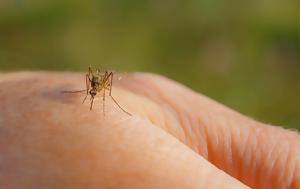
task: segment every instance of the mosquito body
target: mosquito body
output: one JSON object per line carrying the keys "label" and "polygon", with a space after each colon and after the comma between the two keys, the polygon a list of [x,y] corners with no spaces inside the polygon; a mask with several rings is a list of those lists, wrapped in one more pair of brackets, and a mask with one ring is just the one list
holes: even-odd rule
{"label": "mosquito body", "polygon": [[82,103],[84,103],[88,96],[90,96],[90,102],[91,100],[90,109],[92,111],[94,99],[97,94],[102,92],[103,94],[102,98],[103,102],[103,112],[105,116],[105,104],[106,90],[108,90],[108,94],[117,106],[125,113],[129,115],[131,115],[131,114],[121,107],[117,101],[116,101],[112,95],[112,87],[113,77],[114,73],[112,72],[105,71],[104,75],[103,73],[102,73],[97,69],[95,74],[92,70],[89,66],[89,70],[86,76],[86,90],[72,91],[64,91],[62,92],[69,93],[86,92],[86,96],[84,98]]}

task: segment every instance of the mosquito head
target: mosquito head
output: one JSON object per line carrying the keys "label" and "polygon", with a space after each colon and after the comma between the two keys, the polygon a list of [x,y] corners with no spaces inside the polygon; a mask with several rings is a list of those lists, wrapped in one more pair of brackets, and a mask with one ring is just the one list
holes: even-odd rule
{"label": "mosquito head", "polygon": [[89,92],[92,97],[96,96],[97,92],[97,91],[92,89],[92,90],[89,91]]}

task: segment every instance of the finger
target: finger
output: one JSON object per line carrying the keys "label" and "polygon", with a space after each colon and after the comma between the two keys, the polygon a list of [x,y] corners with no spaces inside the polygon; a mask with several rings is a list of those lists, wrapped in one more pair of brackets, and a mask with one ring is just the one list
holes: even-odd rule
{"label": "finger", "polygon": [[[101,116],[101,108],[95,108],[93,112],[88,111],[88,106],[82,106],[80,100],[76,103],[77,98],[66,98],[59,92],[61,87],[72,86],[77,86],[77,80],[71,76],[65,76],[58,74],[29,74],[18,80],[6,80],[1,82],[1,88],[10,88],[10,90],[0,90],[1,101],[0,118],[1,123],[0,132],[0,188],[100,188],[222,188],[247,188],[242,184],[221,171],[170,135],[148,121],[138,116],[125,116],[113,109],[105,119]],[[67,78],[72,80],[66,82]],[[11,87],[18,85],[18,88]]]}
{"label": "finger", "polygon": [[297,133],[277,127],[268,126],[265,124],[259,123],[236,112],[204,96],[198,94],[177,83],[164,78],[148,74],[133,74],[122,81],[121,86],[151,101],[156,111],[149,111],[150,120],[154,123],[167,131],[207,159],[219,168],[242,181],[253,188],[300,188],[300,139]]}

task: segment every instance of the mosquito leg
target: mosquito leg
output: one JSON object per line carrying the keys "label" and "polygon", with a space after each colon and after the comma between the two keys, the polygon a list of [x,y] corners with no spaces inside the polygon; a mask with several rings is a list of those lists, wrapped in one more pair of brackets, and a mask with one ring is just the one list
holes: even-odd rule
{"label": "mosquito leg", "polygon": [[112,95],[112,88],[113,76],[113,72],[110,72],[108,75],[107,79],[111,78],[110,79],[110,83],[109,86],[110,84],[109,91],[109,95],[115,103],[122,111],[131,116],[131,114],[121,107],[119,103],[116,101]]}
{"label": "mosquito leg", "polygon": [[112,88],[113,76],[113,72],[111,72],[110,75],[111,75],[110,78],[110,97],[111,95]]}
{"label": "mosquito leg", "polygon": [[[113,76],[113,72],[108,73],[106,70],[103,81],[105,88],[110,90],[109,95],[111,95],[111,89]],[[106,83],[109,82],[108,84]]]}
{"label": "mosquito leg", "polygon": [[94,99],[94,97],[92,97],[91,99],[90,112],[92,110]]}
{"label": "mosquito leg", "polygon": [[93,73],[91,67],[89,65],[89,69],[88,72],[89,76],[92,75],[93,75]]}
{"label": "mosquito leg", "polygon": [[103,88],[103,114],[105,118],[105,88]]}
{"label": "mosquito leg", "polygon": [[91,80],[89,75],[87,73],[86,76],[86,93],[88,96],[88,92],[90,88],[90,84]]}
{"label": "mosquito leg", "polygon": [[125,113],[131,116],[132,114],[128,112],[120,106],[118,102],[113,98],[114,97],[110,95],[110,96],[117,106]]}
{"label": "mosquito leg", "polygon": [[87,94],[83,100],[82,103],[83,104],[87,98],[88,94]]}
{"label": "mosquito leg", "polygon": [[84,103],[86,99],[89,94],[91,80],[90,77],[92,71],[90,67],[89,66],[88,74],[86,74],[86,95],[82,102],[82,105]]}
{"label": "mosquito leg", "polygon": [[108,72],[106,70],[103,78],[104,87],[106,83],[108,79],[107,75],[108,77]]}

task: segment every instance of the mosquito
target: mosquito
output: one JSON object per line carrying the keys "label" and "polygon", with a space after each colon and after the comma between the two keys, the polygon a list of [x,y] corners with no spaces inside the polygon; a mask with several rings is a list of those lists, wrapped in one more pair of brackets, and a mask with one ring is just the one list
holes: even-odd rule
{"label": "mosquito", "polygon": [[103,102],[103,113],[105,116],[105,104],[106,90],[108,90],[108,94],[117,106],[125,113],[131,116],[131,114],[123,108],[121,106],[115,99],[112,95],[112,85],[114,73],[111,70],[110,72],[106,71],[105,70],[105,74],[101,73],[99,69],[96,69],[96,73],[93,73],[93,70],[89,66],[88,72],[85,77],[86,81],[86,89],[82,90],[74,91],[61,91],[64,93],[77,93],[86,92],[86,95],[83,100],[82,103],[84,103],[89,95],[90,95],[90,102],[91,102],[90,106],[90,110],[92,110],[93,106],[94,99],[97,94],[101,92],[103,92],[102,100]]}

